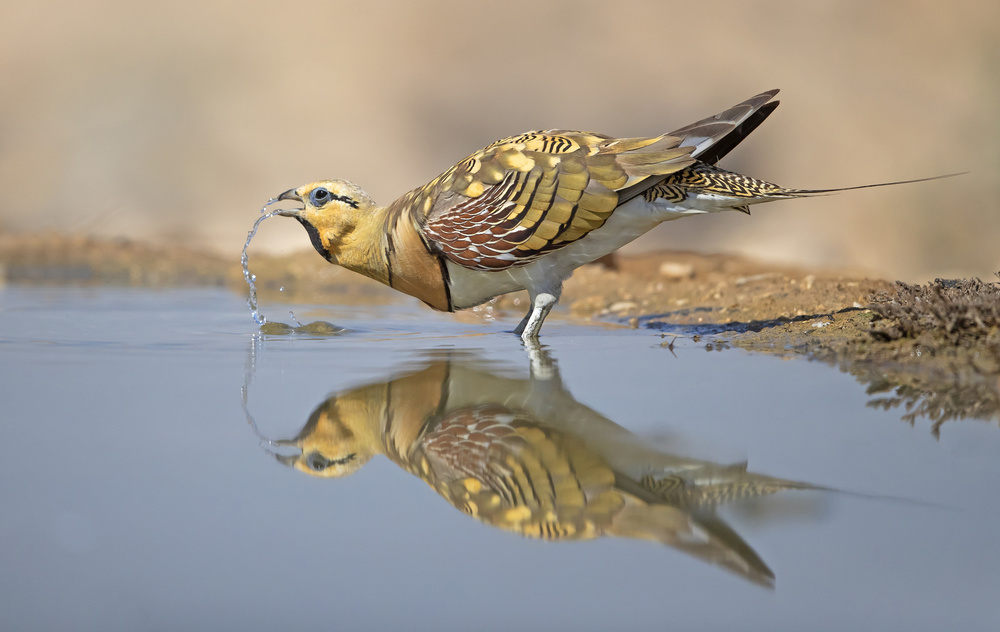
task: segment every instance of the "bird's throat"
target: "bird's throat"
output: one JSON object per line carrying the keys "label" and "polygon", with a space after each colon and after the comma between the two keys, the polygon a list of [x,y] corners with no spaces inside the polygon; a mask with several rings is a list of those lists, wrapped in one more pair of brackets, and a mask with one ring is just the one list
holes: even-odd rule
{"label": "bird's throat", "polygon": [[339,213],[334,217],[307,217],[300,219],[305,227],[316,250],[328,261],[383,283],[389,284],[390,274],[386,251],[387,238],[385,230],[385,208],[377,207],[357,212],[351,215]]}

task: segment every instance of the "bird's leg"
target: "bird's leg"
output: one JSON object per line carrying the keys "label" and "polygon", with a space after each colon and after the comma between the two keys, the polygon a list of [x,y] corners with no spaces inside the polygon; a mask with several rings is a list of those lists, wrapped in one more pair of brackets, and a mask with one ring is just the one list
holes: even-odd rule
{"label": "bird's leg", "polygon": [[533,381],[548,381],[554,378],[558,381],[559,374],[554,361],[547,350],[539,343],[537,338],[523,339],[523,343],[527,352],[529,363],[530,374]]}
{"label": "bird's leg", "polygon": [[553,293],[545,292],[540,292],[533,297],[531,310],[514,331],[520,335],[523,341],[536,340],[542,325],[545,319],[558,300],[560,291],[557,288]]}
{"label": "bird's leg", "polygon": [[528,311],[513,332],[518,335],[521,335],[525,328],[533,312],[533,307],[528,309]]}

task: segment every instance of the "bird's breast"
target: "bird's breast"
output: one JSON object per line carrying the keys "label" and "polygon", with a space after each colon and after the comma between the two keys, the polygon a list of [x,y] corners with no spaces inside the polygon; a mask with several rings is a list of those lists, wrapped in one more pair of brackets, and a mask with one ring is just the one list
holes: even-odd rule
{"label": "bird's breast", "polygon": [[386,243],[386,256],[388,272],[387,284],[392,288],[418,298],[434,309],[445,311],[455,310],[451,296],[448,270],[443,259],[431,253],[412,224],[407,221],[398,221],[389,233]]}

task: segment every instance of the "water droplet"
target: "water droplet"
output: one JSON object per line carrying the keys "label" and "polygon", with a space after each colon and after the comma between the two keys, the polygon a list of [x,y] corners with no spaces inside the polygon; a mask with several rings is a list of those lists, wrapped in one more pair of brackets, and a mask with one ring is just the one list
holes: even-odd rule
{"label": "water droplet", "polygon": [[[241,258],[244,277],[249,287],[249,296],[247,302],[254,320],[259,325],[264,325],[267,321],[265,317],[260,314],[257,303],[257,290],[255,285],[256,275],[250,273],[247,250],[262,221],[276,214],[277,210],[269,213],[263,214],[257,219],[249,233],[242,251]],[[276,201],[276,199],[271,199],[262,209],[262,214],[266,210],[267,206]]]}

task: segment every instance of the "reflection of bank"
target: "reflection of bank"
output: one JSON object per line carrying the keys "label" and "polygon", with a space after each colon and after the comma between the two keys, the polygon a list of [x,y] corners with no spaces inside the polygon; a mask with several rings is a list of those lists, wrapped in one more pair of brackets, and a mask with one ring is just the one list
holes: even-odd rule
{"label": "reflection of bank", "polygon": [[300,454],[276,457],[282,462],[313,476],[338,477],[353,473],[376,454],[384,454],[405,470],[423,479],[453,506],[492,526],[547,540],[587,539],[605,535],[656,540],[760,584],[772,585],[773,573],[746,542],[714,513],[719,503],[769,494],[788,489],[819,489],[812,485],[746,472],[746,464],[724,465],[665,453],[579,402],[564,388],[555,365],[547,361],[526,380],[494,374],[481,359],[459,354],[427,356],[422,368],[375,383],[337,393],[319,405],[295,439],[270,442],[274,445],[299,448]]}

